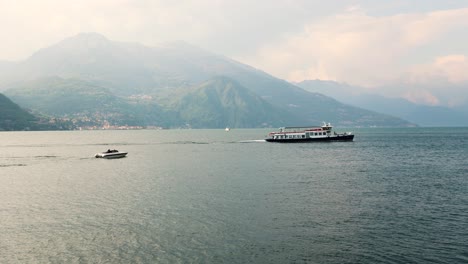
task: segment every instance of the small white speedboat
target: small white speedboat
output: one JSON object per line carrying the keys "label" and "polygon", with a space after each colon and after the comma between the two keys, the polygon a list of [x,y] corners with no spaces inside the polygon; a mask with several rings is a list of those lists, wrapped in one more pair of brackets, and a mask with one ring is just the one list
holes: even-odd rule
{"label": "small white speedboat", "polygon": [[128,153],[129,152],[121,152],[115,149],[113,150],[107,150],[107,151],[95,154],[95,157],[98,158],[103,158],[110,159],[121,158],[125,157]]}

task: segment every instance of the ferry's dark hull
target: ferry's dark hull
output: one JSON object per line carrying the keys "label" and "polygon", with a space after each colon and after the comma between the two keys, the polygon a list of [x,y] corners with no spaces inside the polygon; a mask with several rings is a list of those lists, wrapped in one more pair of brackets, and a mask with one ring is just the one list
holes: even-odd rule
{"label": "ferry's dark hull", "polygon": [[278,139],[268,138],[264,140],[268,142],[289,143],[298,143],[315,142],[319,142],[340,141],[353,141],[354,137],[354,135],[336,135],[338,136],[334,136],[319,138],[302,138],[282,139]]}

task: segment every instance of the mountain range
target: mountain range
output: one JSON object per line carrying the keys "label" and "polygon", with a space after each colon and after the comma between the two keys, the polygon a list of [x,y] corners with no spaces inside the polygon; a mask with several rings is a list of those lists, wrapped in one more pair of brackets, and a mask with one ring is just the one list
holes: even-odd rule
{"label": "mountain range", "polygon": [[421,126],[433,127],[442,126],[468,126],[468,107],[464,110],[462,107],[455,109],[442,106],[433,106],[416,104],[402,98],[391,98],[374,94],[353,94],[353,90],[364,90],[348,85],[332,81],[314,80],[306,80],[295,84],[308,91],[323,94],[335,98],[340,101],[347,104],[362,107],[377,112],[399,117]]}
{"label": "mountain range", "polygon": [[383,114],[342,103],[321,93],[307,91],[293,84],[277,78],[264,72],[221,55],[215,54],[183,42],[169,43],[154,47],[149,47],[136,43],[127,43],[112,41],[97,33],[82,33],[40,50],[24,61],[0,63],[0,91],[20,106],[36,113],[73,120],[90,120],[95,125],[103,124],[173,127],[211,128],[234,127],[238,128],[261,127],[273,127],[293,125],[319,125],[323,120],[339,126],[372,126],[389,127],[414,126],[414,123],[387,114]]}

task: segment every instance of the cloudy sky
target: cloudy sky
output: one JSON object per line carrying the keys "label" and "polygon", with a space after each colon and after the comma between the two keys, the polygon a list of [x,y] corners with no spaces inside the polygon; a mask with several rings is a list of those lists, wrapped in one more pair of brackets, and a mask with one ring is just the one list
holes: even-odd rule
{"label": "cloudy sky", "polygon": [[390,1],[360,0],[173,0],[0,0],[0,60],[20,61],[25,59],[35,51],[82,32],[98,32],[113,40],[138,42],[151,46],[165,41],[183,40],[208,50],[227,56],[258,68],[278,77],[291,81],[310,79],[332,80],[358,86],[354,92],[370,92],[391,96],[402,96],[414,102],[427,104],[456,106],[468,101],[468,0],[394,0]]}

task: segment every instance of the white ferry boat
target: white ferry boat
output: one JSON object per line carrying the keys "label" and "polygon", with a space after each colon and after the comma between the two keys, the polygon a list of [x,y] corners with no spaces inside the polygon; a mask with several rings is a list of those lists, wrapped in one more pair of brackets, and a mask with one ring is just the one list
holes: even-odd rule
{"label": "white ferry boat", "polygon": [[292,143],[308,142],[321,141],[353,141],[355,135],[351,132],[337,133],[333,131],[330,123],[325,123],[325,121],[321,127],[284,127],[280,128],[278,132],[273,132],[269,133],[265,141],[269,142]]}

